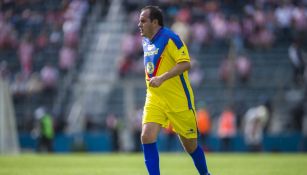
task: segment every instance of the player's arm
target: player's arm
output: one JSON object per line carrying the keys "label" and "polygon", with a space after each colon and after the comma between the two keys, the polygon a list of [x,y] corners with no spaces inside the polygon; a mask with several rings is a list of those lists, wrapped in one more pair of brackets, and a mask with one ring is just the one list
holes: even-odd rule
{"label": "player's arm", "polygon": [[176,76],[181,74],[186,71],[190,69],[191,65],[190,66],[190,62],[185,61],[177,63],[172,69],[171,69],[163,74],[159,76],[153,77],[149,79],[147,79],[149,82],[149,86],[154,87],[158,87],[165,81]]}

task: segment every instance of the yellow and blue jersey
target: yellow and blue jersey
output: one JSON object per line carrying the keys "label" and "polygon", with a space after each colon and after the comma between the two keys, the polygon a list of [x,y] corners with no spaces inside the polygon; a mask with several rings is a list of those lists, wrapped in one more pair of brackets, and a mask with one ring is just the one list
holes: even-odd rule
{"label": "yellow and blue jersey", "polygon": [[[173,68],[177,63],[184,62],[190,62],[189,54],[186,46],[179,36],[173,32],[169,28],[162,27],[153,38],[152,41],[144,37],[143,40],[144,62],[145,68],[145,79],[161,75],[166,72]],[[193,93],[188,77],[188,71],[186,71],[181,74],[163,82],[161,86],[157,88],[149,87],[149,83],[150,82],[146,81],[147,88],[146,103],[145,105],[150,106],[161,106],[166,107],[166,110],[177,112],[194,109],[194,97]]]}

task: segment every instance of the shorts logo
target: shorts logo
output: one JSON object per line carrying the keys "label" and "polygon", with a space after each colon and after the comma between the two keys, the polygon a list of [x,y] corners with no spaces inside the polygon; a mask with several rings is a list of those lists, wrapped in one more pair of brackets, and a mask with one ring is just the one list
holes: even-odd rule
{"label": "shorts logo", "polygon": [[187,134],[186,132],[187,135],[192,134],[196,133],[195,132],[194,129],[191,129],[187,130]]}
{"label": "shorts logo", "polygon": [[152,74],[154,71],[154,64],[152,62],[148,62],[146,66],[146,70],[148,74]]}

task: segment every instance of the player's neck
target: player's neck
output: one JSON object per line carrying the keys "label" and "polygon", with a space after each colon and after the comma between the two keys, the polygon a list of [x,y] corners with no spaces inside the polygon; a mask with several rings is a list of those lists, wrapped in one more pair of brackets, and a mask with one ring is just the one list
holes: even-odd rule
{"label": "player's neck", "polygon": [[159,32],[162,27],[163,26],[157,26],[159,27],[155,28],[153,34],[150,38],[150,40],[154,39],[154,38],[158,32]]}

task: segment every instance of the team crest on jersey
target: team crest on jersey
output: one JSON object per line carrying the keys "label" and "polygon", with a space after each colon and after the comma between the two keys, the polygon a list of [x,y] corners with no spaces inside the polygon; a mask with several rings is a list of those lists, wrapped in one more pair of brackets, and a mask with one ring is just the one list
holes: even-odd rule
{"label": "team crest on jersey", "polygon": [[154,64],[152,62],[148,62],[146,66],[146,70],[148,74],[152,74],[154,71]]}

